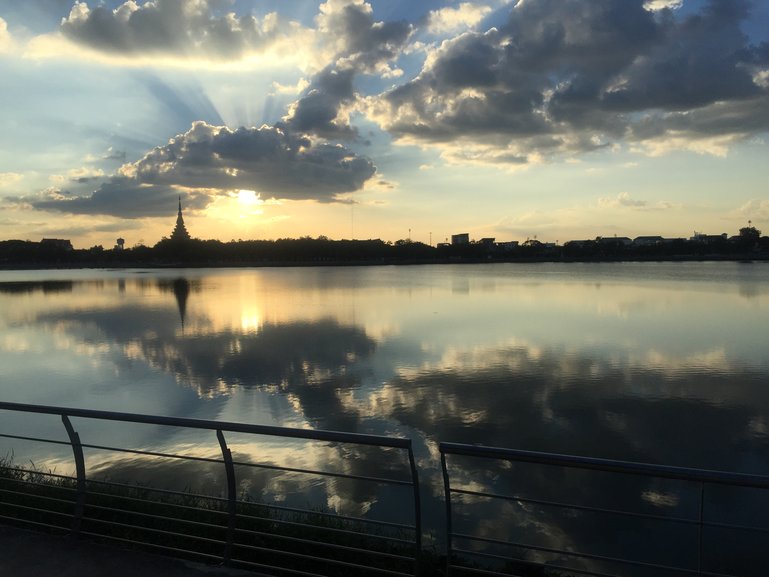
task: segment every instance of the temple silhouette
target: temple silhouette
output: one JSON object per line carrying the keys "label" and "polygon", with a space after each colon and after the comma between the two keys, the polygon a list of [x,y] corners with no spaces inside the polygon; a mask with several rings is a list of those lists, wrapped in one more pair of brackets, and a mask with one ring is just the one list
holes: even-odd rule
{"label": "temple silhouette", "polygon": [[192,240],[186,228],[182,214],[181,197],[179,197],[178,214],[176,222],[175,227],[171,235],[170,240],[178,242],[183,242]]}

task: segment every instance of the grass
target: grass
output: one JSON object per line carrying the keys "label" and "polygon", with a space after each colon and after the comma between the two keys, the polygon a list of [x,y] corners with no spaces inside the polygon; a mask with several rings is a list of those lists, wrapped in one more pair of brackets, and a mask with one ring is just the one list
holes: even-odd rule
{"label": "grass", "polygon": [[[421,577],[434,577],[446,574],[446,559],[433,548],[416,551],[413,532],[388,526],[380,527],[324,511],[284,509],[258,502],[245,492],[238,497],[231,550],[226,547],[229,529],[228,501],[218,496],[166,491],[148,486],[122,484],[109,480],[87,481],[80,535],[93,541],[169,554],[178,557],[220,565],[229,553],[228,564],[278,576],[304,574],[346,577],[386,575],[391,571],[413,576],[417,563]],[[0,458],[0,523],[70,535],[77,504],[77,483],[74,477],[39,468],[31,462],[25,465],[14,464],[13,455]],[[501,564],[453,554],[452,559],[452,576],[494,574],[527,577],[576,577],[577,573],[538,566],[524,560],[509,559]]]}
{"label": "grass", "polygon": [[[283,509],[257,502],[244,493],[237,500],[234,526],[229,528],[228,501],[217,496],[165,491],[153,487],[122,484],[106,480],[89,480],[86,484],[83,514],[79,529],[81,536],[97,541],[164,552],[180,557],[220,564],[227,555],[230,564],[258,570],[267,570],[276,575],[293,575],[298,572],[345,577],[353,576],[384,575],[391,571],[414,575],[415,562],[420,564],[420,575],[439,575],[441,564],[437,554],[427,551],[415,551],[413,531],[344,518],[325,511]],[[11,455],[0,459],[0,522],[7,524],[64,534],[71,533],[77,507],[77,482],[73,477],[38,468],[34,463],[19,466]],[[231,549],[226,545],[231,531],[233,536]]]}

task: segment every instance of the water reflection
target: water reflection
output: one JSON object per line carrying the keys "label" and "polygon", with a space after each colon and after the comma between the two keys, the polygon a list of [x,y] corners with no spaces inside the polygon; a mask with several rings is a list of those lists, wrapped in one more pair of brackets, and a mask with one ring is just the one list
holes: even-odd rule
{"label": "water reflection", "polygon": [[70,281],[17,281],[15,282],[0,282],[0,293],[16,294],[33,293],[39,291],[45,294],[64,292],[72,292],[74,283]]}
{"label": "water reflection", "polygon": [[[173,292],[176,299],[178,309],[181,323],[182,331],[184,328],[184,323],[186,314],[187,300],[192,289],[190,281],[185,278],[176,278],[171,281],[165,280],[159,280],[157,287],[163,292]],[[200,290],[199,285],[196,285],[196,290]]]}
{"label": "water reflection", "polygon": [[177,334],[174,316],[169,311],[161,312],[131,306],[122,308],[43,315],[39,320],[52,326],[66,327],[69,332],[83,334],[96,328],[103,338],[122,348],[126,359],[144,362],[153,369],[172,375],[181,383],[193,387],[200,396],[207,397],[228,393],[236,386],[272,388],[302,397],[305,393],[317,396],[317,389],[322,386],[345,387],[358,382],[345,371],[346,366],[373,353],[376,344],[360,328],[341,325],[333,319],[281,324],[264,324],[258,333],[244,333],[229,331],[187,336]]}
{"label": "water reflection", "polygon": [[454,353],[446,366],[428,370],[406,371],[373,392],[379,412],[439,439],[460,439],[464,442],[604,457],[609,458],[712,468],[716,462],[728,470],[769,471],[769,438],[763,425],[769,417],[769,391],[766,373],[734,365],[713,370],[709,365],[683,364],[679,371],[668,365],[644,366],[621,360],[565,350],[518,347]]}
{"label": "water reflection", "polygon": [[[741,472],[769,473],[769,369],[763,336],[769,317],[769,273],[766,266],[740,267],[726,263],[721,266],[611,265],[298,269],[132,273],[91,273],[92,278],[38,280],[15,277],[0,287],[0,397],[10,400],[370,433],[397,434],[414,439],[425,490],[425,512],[434,521],[443,513],[436,443],[443,440]],[[678,487],[654,485],[619,488],[616,480],[568,478],[552,471],[530,469],[515,477],[524,482],[509,490],[551,492],[575,490],[581,499],[635,500],[639,510],[690,511],[690,497]],[[308,485],[294,476],[252,476],[242,480],[254,494],[270,500],[314,499],[331,508],[363,512],[389,509],[375,487],[355,488],[339,481]],[[276,463],[289,454],[311,464],[335,467],[390,467],[388,454],[370,453],[355,461],[334,446],[301,451],[275,445],[263,457]],[[533,518],[521,507],[515,507],[515,522],[546,544],[587,538],[577,519],[553,512]],[[99,474],[138,476],[144,481],[208,479],[218,487],[220,473],[166,468],[147,462],[117,460],[100,465]],[[137,445],[179,450],[199,443],[201,439],[165,431],[143,432],[136,437]],[[469,484],[504,478],[505,471],[481,472],[469,465],[462,473]],[[502,526],[491,510],[465,520],[490,532]],[[237,449],[244,459],[263,448],[242,443]],[[83,434],[123,435],[83,425]],[[611,543],[611,532],[595,531],[596,543]],[[60,425],[40,423],[40,429],[54,431]],[[627,544],[639,537],[627,528]]]}

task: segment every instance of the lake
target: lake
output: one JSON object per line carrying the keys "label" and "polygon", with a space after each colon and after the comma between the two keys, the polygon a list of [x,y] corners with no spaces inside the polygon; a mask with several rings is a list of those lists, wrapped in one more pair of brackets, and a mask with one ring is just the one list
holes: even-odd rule
{"label": "lake", "polygon": [[[572,263],[227,269],[0,271],[0,399],[7,401],[412,437],[422,480],[428,488],[427,515],[441,511],[438,442],[449,441],[747,473],[769,474],[769,263],[691,262],[683,263]],[[364,513],[376,507],[377,496],[331,495],[329,487],[316,488],[327,507]],[[67,470],[66,458],[5,440],[0,451]],[[164,437],[144,431],[135,441],[139,446],[190,447],[198,441],[178,432]],[[2,414],[6,427],[31,426],[54,435],[61,422]],[[325,450],[302,456],[309,465],[334,458]],[[123,438],[125,431],[95,431],[83,424],[84,432]],[[270,488],[272,495],[292,491],[306,499],[307,489]],[[276,443],[267,451],[285,450]]]}

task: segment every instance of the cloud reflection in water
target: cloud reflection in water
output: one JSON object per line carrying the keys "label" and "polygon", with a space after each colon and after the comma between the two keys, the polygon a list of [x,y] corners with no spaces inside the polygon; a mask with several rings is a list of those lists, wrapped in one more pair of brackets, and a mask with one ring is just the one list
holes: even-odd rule
{"label": "cloud reflection in water", "polygon": [[[2,355],[6,367],[32,353],[13,342],[45,343],[55,334],[62,349],[51,355],[93,367],[83,380],[105,378],[99,389],[72,389],[72,404],[205,418],[409,436],[415,440],[428,516],[439,520],[441,511],[437,442],[443,440],[687,466],[761,473],[769,473],[769,367],[756,337],[769,316],[766,286],[742,269],[738,277],[681,267],[678,274],[663,266],[653,269],[617,267],[568,268],[548,277],[548,270],[495,267],[460,268],[232,271],[201,272],[186,278],[163,275],[74,283],[68,288],[45,292],[42,285],[0,289],[4,301]],[[331,508],[364,512],[382,506],[376,489],[353,488],[338,481],[304,487],[298,479],[256,477],[243,481],[257,493],[274,498],[312,496]],[[528,481],[517,490],[563,491],[575,489],[582,499],[627,497],[613,481],[530,470],[517,477]],[[533,516],[523,507],[513,505],[518,525],[547,543],[567,543],[583,533],[574,517],[553,514]],[[691,501],[674,486],[637,484],[630,491],[642,510],[688,510]],[[388,466],[388,455],[372,454],[359,461],[331,446],[298,456],[312,463],[355,467]],[[29,365],[13,374],[36,384],[29,392],[12,391],[16,399],[34,401],[61,393],[61,384]],[[470,466],[461,475],[469,486],[505,478],[506,470],[481,472]],[[140,441],[173,448],[191,440],[162,433]],[[503,525],[489,511],[469,521],[489,533]],[[109,473],[132,470],[133,463],[120,462]],[[266,453],[268,462],[280,460],[280,446]],[[167,473],[142,465],[142,472],[160,478]],[[246,443],[238,448],[244,456],[259,451]],[[182,479],[194,473],[180,470],[172,474]],[[609,544],[609,536],[596,532],[595,536]]]}

